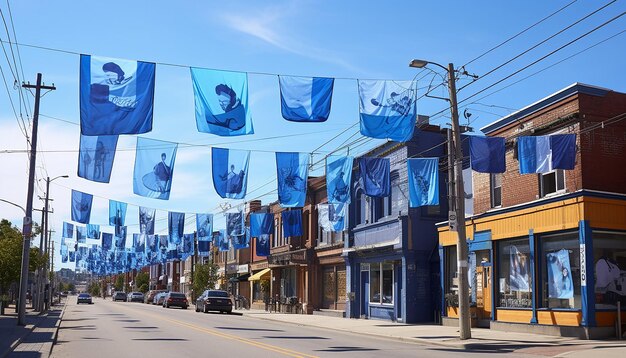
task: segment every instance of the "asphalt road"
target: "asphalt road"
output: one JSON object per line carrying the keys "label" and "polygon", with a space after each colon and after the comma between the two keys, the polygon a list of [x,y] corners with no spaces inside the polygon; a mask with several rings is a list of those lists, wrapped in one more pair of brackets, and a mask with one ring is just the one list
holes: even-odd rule
{"label": "asphalt road", "polygon": [[138,303],[114,302],[95,298],[93,305],[77,305],[74,297],[70,297],[59,331],[58,340],[52,351],[52,357],[77,357],[81,356],[114,358],[121,357],[255,357],[435,357],[447,357],[476,354],[439,346],[428,346],[334,331],[330,328],[322,329],[270,321],[234,314],[196,313],[193,306],[186,310],[175,308],[167,309],[157,306]]}

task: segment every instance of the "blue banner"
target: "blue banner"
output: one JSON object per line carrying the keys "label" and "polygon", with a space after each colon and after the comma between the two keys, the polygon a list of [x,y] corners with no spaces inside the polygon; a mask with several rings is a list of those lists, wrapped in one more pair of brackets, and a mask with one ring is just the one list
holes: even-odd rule
{"label": "blue banner", "polygon": [[111,250],[113,242],[113,234],[111,233],[102,233],[102,249],[106,251]]}
{"label": "blue banner", "polygon": [[336,232],[340,232],[345,230],[345,220],[347,209],[347,205],[342,203],[338,204],[329,204],[329,219],[331,227],[331,231]]}
{"label": "blue banner", "polygon": [[75,252],[73,251],[69,251],[69,262],[75,262]]}
{"label": "blue banner", "polygon": [[116,226],[115,229],[115,248],[119,250],[124,250],[126,246],[127,231],[127,227],[125,226]]}
{"label": "blue banner", "polygon": [[184,230],[185,214],[176,212],[168,212],[168,227],[169,241],[171,245],[177,245],[181,243],[184,234]]}
{"label": "blue banner", "polygon": [[170,193],[172,182],[174,166],[177,149],[177,143],[166,142],[162,141],[138,137],[137,142],[133,182],[133,192],[138,195],[146,197],[168,200]]}
{"label": "blue banner", "polygon": [[195,68],[191,68],[191,73],[194,91],[196,122],[198,131],[223,136],[232,136],[245,135],[254,133],[251,115],[248,106],[248,91],[247,74],[242,72],[234,72]]}
{"label": "blue banner", "polygon": [[560,135],[538,136],[523,136],[518,138],[518,148],[519,168],[520,174],[547,173],[555,169],[562,169],[569,170],[573,169],[575,165],[576,149],[576,134],[562,134]]}
{"label": "blue banner", "polygon": [[261,234],[257,237],[256,242],[256,255],[260,257],[266,257],[270,255],[270,234]]}
{"label": "blue banner", "polygon": [[252,237],[258,237],[265,234],[268,235],[273,234],[274,230],[274,215],[271,213],[250,213],[250,229]]}
{"label": "blue banner", "polygon": [[182,243],[179,248],[179,250],[178,250],[181,255],[181,260],[185,260],[190,256],[194,254],[194,234],[184,234]]}
{"label": "blue banner", "polygon": [[289,121],[300,122],[323,122],[327,120],[330,113],[334,82],[333,78],[279,76],[279,83],[281,99],[281,111],[283,118]]}
{"label": "blue banner", "polygon": [[505,138],[501,137],[489,137],[469,136],[470,140],[470,150],[471,166],[474,171],[484,173],[502,173],[506,171],[505,154]]}
{"label": "blue banner", "polygon": [[215,189],[218,195],[223,198],[240,199],[245,197],[247,189],[248,171],[250,152],[241,150],[232,150],[212,147],[212,176]]}
{"label": "blue banner", "polygon": [[245,234],[245,216],[243,212],[244,211],[240,211],[235,213],[226,213],[226,236],[237,236]]}
{"label": "blue banner", "polygon": [[218,232],[214,233],[213,240],[214,244],[217,246],[219,251],[222,252],[226,252],[230,250],[230,241],[227,236],[225,230],[219,230]]}
{"label": "blue banner", "polygon": [[100,225],[90,224],[88,224],[87,227],[87,232],[86,237],[89,239],[99,240],[100,238]]}
{"label": "blue banner", "polygon": [[73,238],[74,234],[74,225],[70,223],[64,222],[63,223],[63,233],[62,238]]}
{"label": "blue banner", "polygon": [[88,180],[104,183],[109,183],[114,160],[118,136],[87,136],[81,135],[80,140],[78,168],[78,176]]}
{"label": "blue banner", "polygon": [[361,157],[359,160],[359,168],[360,176],[365,194],[374,197],[384,197],[390,195],[390,189],[391,185],[390,180],[390,160],[387,158],[371,158]]}
{"label": "blue banner", "polygon": [[213,227],[213,214],[196,214],[196,223],[197,235],[198,241],[211,241],[212,237]]}
{"label": "blue banner", "polygon": [[146,256],[146,260],[148,264],[155,264],[159,263],[160,250],[159,249],[159,235],[147,235]]}
{"label": "blue banner", "polygon": [[350,192],[350,188],[352,175],[353,161],[353,157],[343,157],[331,156],[327,158],[326,169],[326,181],[328,200],[329,203],[350,203],[351,199]]}
{"label": "blue banner", "polygon": [[276,159],[278,186],[278,194],[279,202],[282,207],[301,207],[305,206],[309,163],[309,153],[280,152],[276,152]]}
{"label": "blue banner", "polygon": [[92,136],[128,134],[137,134],[149,132],[152,128],[155,73],[156,64],[143,62],[99,57],[87,55],[81,55],[80,62],[80,112],[81,134]]}
{"label": "blue banner", "polygon": [[250,231],[248,227],[247,229],[246,227],[244,235],[230,236],[230,240],[234,249],[237,250],[247,248],[249,247],[250,237]]}
{"label": "blue banner", "polygon": [[76,239],[77,243],[86,243],[87,235],[86,227],[82,226],[76,226]]}
{"label": "blue banner", "polygon": [[155,217],[156,211],[157,210],[139,206],[139,213],[140,233],[150,235],[154,235]]}
{"label": "blue banner", "polygon": [[410,158],[407,160],[408,172],[409,196],[409,207],[416,207],[434,205],[439,205],[439,183],[438,158]]}
{"label": "blue banner", "polygon": [[201,256],[209,256],[211,249],[211,241],[198,241],[198,255]]}
{"label": "blue banner", "polygon": [[548,298],[566,299],[574,298],[574,292],[569,255],[569,250],[563,249],[559,251],[547,254],[548,280]]}
{"label": "blue banner", "polygon": [[146,234],[133,234],[133,246],[135,250],[135,252],[140,253],[141,253],[145,252],[145,248],[146,244],[147,236]]}
{"label": "blue banner", "polygon": [[67,263],[68,259],[68,247],[65,245],[61,245],[60,248],[60,253],[62,261],[62,263]]}
{"label": "blue banner", "polygon": [[109,225],[116,226],[125,226],[125,219],[127,208],[127,203],[117,201],[113,200],[109,200]]}
{"label": "blue banner", "polygon": [[359,80],[358,84],[360,100],[360,131],[362,135],[373,138],[388,139],[404,143],[412,138],[416,120],[417,108],[416,110],[417,89],[416,82],[410,81],[391,81]]}
{"label": "blue banner", "polygon": [[302,236],[302,210],[296,209],[297,210],[282,211],[281,216],[283,232],[284,237]]}
{"label": "blue banner", "polygon": [[162,255],[166,253],[168,249],[169,243],[169,235],[158,235],[159,245],[159,250]]}
{"label": "blue banner", "polygon": [[88,224],[90,219],[93,195],[84,193],[72,189],[72,202],[71,213],[72,221],[79,222],[79,223]]}

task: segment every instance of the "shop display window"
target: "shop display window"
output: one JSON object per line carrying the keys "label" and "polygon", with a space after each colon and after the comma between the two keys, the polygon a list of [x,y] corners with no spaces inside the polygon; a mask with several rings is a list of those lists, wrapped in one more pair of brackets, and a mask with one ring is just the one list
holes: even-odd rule
{"label": "shop display window", "polygon": [[582,305],[581,296],[580,248],[579,243],[578,232],[572,232],[570,233],[565,233],[546,235],[540,236],[541,250],[541,307],[549,308],[580,309]]}
{"label": "shop display window", "polygon": [[370,266],[370,304],[393,304],[393,265],[390,263],[372,263]]}
{"label": "shop display window", "polygon": [[532,308],[532,282],[530,252],[528,237],[523,239],[503,240],[498,242],[498,296],[497,303],[500,308]]}
{"label": "shop display window", "polygon": [[623,308],[626,304],[626,233],[599,231],[593,230],[593,263],[588,264],[594,264],[596,309],[615,309],[619,300]]}

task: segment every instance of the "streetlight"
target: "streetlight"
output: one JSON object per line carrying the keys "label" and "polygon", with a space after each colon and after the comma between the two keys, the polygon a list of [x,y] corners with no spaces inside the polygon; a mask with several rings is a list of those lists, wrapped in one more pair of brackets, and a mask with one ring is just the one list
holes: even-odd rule
{"label": "streetlight", "polygon": [[[450,185],[448,194],[450,206],[448,223],[451,231],[457,231],[457,265],[459,284],[458,283],[459,307],[459,329],[460,339],[467,339],[471,338],[469,306],[468,263],[468,248],[466,240],[465,219],[464,186],[462,171],[462,167],[463,157],[460,136],[460,131],[457,100],[456,93],[455,72],[453,63],[449,63],[447,68],[437,63],[424,60],[415,59],[410,62],[409,66],[415,68],[423,68],[429,64],[437,66],[447,71],[448,79],[449,98],[452,121],[452,134],[448,140],[448,155],[449,161],[448,172]],[[454,178],[450,172],[452,163],[454,163]],[[452,146],[450,141],[452,138]]]}

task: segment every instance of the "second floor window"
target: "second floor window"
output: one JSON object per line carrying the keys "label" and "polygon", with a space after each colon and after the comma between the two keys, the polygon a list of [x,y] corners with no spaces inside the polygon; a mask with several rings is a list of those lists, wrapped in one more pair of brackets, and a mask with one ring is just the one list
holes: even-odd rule
{"label": "second floor window", "polygon": [[490,176],[490,186],[491,206],[492,208],[501,207],[502,203],[502,173],[491,173]]}
{"label": "second floor window", "polygon": [[539,174],[540,190],[541,198],[552,193],[556,193],[565,190],[565,185],[564,170],[558,169],[551,172],[543,174]]}

